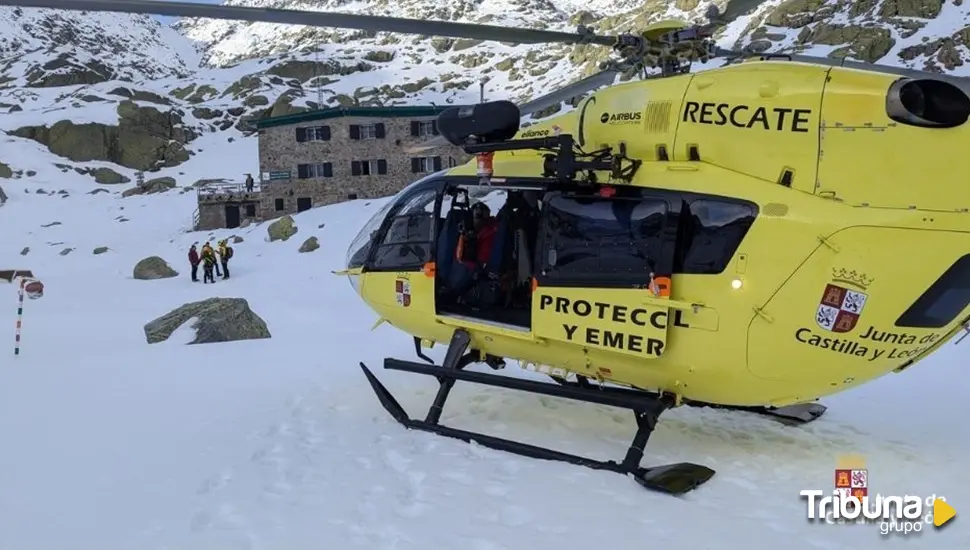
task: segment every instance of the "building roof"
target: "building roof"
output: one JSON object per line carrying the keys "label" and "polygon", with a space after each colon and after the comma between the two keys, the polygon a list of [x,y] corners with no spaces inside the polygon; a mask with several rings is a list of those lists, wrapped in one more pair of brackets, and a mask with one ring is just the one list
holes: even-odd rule
{"label": "building roof", "polygon": [[406,106],[384,107],[352,107],[332,108],[276,117],[265,118],[254,121],[258,128],[264,128],[288,125],[321,120],[345,117],[396,118],[407,117],[420,117],[435,116],[448,109],[459,105],[449,105],[447,106]]}

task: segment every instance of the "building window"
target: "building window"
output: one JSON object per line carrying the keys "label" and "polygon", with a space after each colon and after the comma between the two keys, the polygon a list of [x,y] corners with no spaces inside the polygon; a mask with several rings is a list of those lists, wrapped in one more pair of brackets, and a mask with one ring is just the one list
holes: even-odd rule
{"label": "building window", "polygon": [[942,328],[953,321],[970,303],[970,255],[966,255],[960,258],[929,287],[901,316],[894,324],[899,327],[904,327],[936,329]]}
{"label": "building window", "polygon": [[435,172],[442,169],[442,160],[440,156],[434,157],[415,157],[411,159],[411,173],[422,173]]}
{"label": "building window", "polygon": [[384,123],[377,123],[373,124],[368,124],[364,125],[352,124],[349,126],[350,138],[354,140],[375,139],[384,139],[386,136],[386,132]]}
{"label": "building window", "polygon": [[375,160],[369,160],[351,161],[351,170],[353,176],[383,175],[387,174],[387,163],[385,159],[379,159]]}
{"label": "building window", "polygon": [[332,163],[326,162],[327,163],[304,164],[298,164],[298,178],[302,179],[326,177],[333,177]]}
{"label": "building window", "polygon": [[254,204],[246,204],[245,207],[245,212],[247,217],[255,217],[256,215],[256,205]]}
{"label": "building window", "polygon": [[329,141],[331,138],[330,126],[316,126],[312,127],[296,127],[296,142],[317,141]]}
{"label": "building window", "polygon": [[454,157],[449,157],[448,162],[448,166],[450,167],[454,167],[458,164],[457,163]]}
{"label": "building window", "polygon": [[427,121],[411,121],[411,136],[418,137],[426,137],[439,135],[436,122],[435,120],[431,120]]}
{"label": "building window", "polygon": [[276,198],[274,202],[274,206],[276,211],[283,211],[285,210],[285,206],[284,199],[280,198]]}

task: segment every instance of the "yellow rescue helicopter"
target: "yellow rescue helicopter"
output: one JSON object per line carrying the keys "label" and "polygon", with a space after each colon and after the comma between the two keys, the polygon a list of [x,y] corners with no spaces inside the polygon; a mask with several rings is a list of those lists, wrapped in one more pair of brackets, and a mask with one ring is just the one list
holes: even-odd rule
{"label": "yellow rescue helicopter", "polygon": [[[705,483],[715,471],[692,463],[645,467],[639,465],[649,437],[663,410],[686,404],[756,411],[793,423],[810,422],[825,410],[816,400],[915,365],[970,323],[970,166],[965,148],[970,141],[970,100],[964,79],[842,60],[770,54],[748,56],[716,48],[711,35],[724,22],[713,9],[707,25],[663,21],[638,34],[598,37],[588,27],[572,33],[355,15],[134,0],[0,0],[0,4],[266,21],[526,43],[596,44],[613,47],[621,57],[598,74],[522,106],[503,101],[456,107],[439,115],[440,138],[476,156],[473,162],[421,178],[390,199],[351,243],[345,274],[380,319],[413,336],[417,355],[429,364],[387,358],[383,367],[436,377],[441,386],[425,419],[411,418],[364,364],[360,365],[384,408],[403,425],[535,458],[558,460],[631,475],[646,488],[678,495]],[[443,425],[438,421],[450,391],[458,380],[625,408],[634,411],[638,430],[623,461],[599,461]],[[571,111],[523,129],[520,117],[604,86]],[[559,384],[466,369],[477,362],[500,370],[508,359],[553,377]],[[732,57],[723,67],[690,73],[690,62]],[[611,86],[616,76],[659,68],[659,74]],[[436,366],[421,348],[448,345],[442,364]]]}

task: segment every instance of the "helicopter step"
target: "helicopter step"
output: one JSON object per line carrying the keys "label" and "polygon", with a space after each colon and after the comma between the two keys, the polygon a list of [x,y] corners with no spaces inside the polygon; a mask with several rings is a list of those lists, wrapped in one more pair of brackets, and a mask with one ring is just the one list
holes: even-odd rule
{"label": "helicopter step", "polygon": [[[708,467],[690,463],[680,463],[651,467],[640,466],[644,450],[662,412],[674,405],[672,398],[621,388],[589,388],[569,382],[558,385],[485,373],[464,371],[464,367],[479,361],[478,352],[467,352],[471,337],[466,331],[459,329],[454,333],[442,366],[385,358],[383,368],[433,376],[439,380],[438,392],[424,420],[412,419],[393,396],[363,362],[359,364],[382,405],[392,417],[407,428],[420,430],[469,442],[474,441],[483,446],[532,458],[559,461],[633,476],[635,480],[647,489],[674,495],[682,494],[692,490],[709,480],[716,473]],[[458,380],[628,409],[634,412],[638,428],[623,461],[601,461],[515,441],[440,425],[439,420],[450,391]],[[493,362],[492,368],[501,368]]]}

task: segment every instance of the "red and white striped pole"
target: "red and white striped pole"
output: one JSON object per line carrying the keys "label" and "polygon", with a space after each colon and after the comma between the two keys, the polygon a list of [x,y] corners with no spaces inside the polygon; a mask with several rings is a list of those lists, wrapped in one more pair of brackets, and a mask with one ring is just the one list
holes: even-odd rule
{"label": "red and white striped pole", "polygon": [[23,308],[25,292],[25,288],[27,281],[26,277],[21,279],[19,287],[18,306],[16,325],[15,345],[14,354],[15,356],[19,356],[20,349],[21,335]]}
{"label": "red and white striped pole", "polygon": [[26,296],[32,299],[36,299],[43,296],[44,285],[41,281],[25,277],[21,277],[19,288],[18,305],[18,309],[16,323],[16,330],[14,355],[19,357],[20,349],[22,324],[24,297]]}

